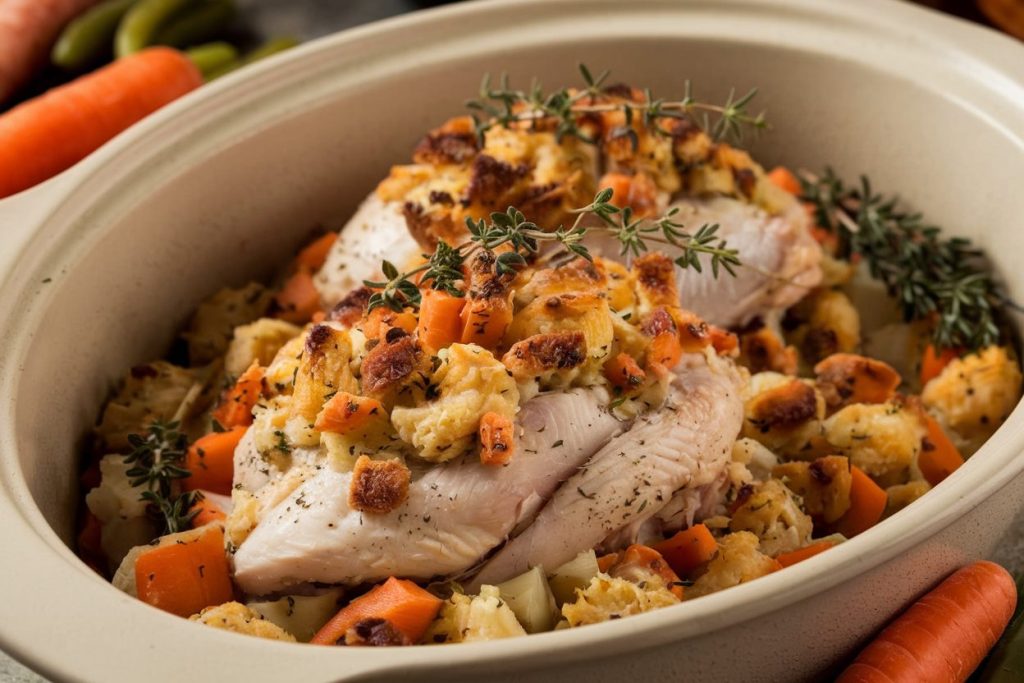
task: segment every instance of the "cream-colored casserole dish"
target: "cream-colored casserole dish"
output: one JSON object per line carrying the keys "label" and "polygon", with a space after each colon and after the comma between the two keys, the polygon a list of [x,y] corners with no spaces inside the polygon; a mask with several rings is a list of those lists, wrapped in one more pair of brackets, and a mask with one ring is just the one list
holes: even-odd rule
{"label": "cream-colored casserole dish", "polygon": [[404,160],[422,132],[458,110],[460,99],[475,92],[481,73],[506,71],[521,81],[538,74],[552,86],[572,81],[579,60],[668,95],[688,78],[710,99],[756,86],[775,128],[752,145],[762,161],[816,169],[829,162],[844,176],[867,171],[880,186],[898,192],[949,230],[970,237],[989,252],[1011,295],[1024,297],[1024,272],[1017,266],[1024,201],[1015,180],[1024,176],[1024,48],[994,33],[899,3],[742,0],[601,2],[539,1],[469,3],[387,22],[324,39],[207,88],[161,111],[67,173],[37,189],[0,203],[0,549],[0,647],[52,678],[64,680],[330,680],[449,679],[534,680],[801,680],[825,674],[891,615],[949,571],[971,559],[990,556],[1019,515],[1024,487],[1024,417],[1019,409],[967,464],[922,500],[854,540],[788,570],[682,606],[580,629],[480,644],[398,649],[319,648],[262,641],[196,627],[129,598],[92,573],[68,548],[78,499],[76,453],[103,400],[124,365],[158,356],[195,304],[220,286],[267,274],[316,224],[348,214],[391,164]]}

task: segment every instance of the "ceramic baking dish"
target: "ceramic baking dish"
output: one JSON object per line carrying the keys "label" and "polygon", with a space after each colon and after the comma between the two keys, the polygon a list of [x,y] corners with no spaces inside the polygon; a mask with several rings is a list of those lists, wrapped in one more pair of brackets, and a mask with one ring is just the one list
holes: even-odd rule
{"label": "ceramic baking dish", "polygon": [[573,80],[579,60],[665,95],[678,94],[688,77],[703,98],[724,98],[730,88],[758,87],[775,129],[752,144],[761,161],[815,169],[829,162],[845,177],[865,172],[949,229],[971,237],[987,249],[1012,295],[1024,300],[1021,218],[1024,214],[1024,47],[989,31],[892,1],[822,2],[818,0],[610,1],[529,0],[465,4],[379,23],[324,39],[200,90],[144,121],[62,176],[0,206],[0,647],[54,679],[98,681],[309,681],[410,679],[567,680],[801,680],[825,674],[897,610],[957,565],[993,553],[1024,501],[1024,413],[1019,409],[968,464],[914,505],[849,543],[785,571],[693,602],[621,621],[507,641],[400,649],[334,648],[280,644],[199,628],[121,594],[79,562],[69,547],[77,502],[76,455],[112,383],[126,366],[160,355],[192,307],[217,287],[268,274],[318,222],[344,217],[393,163],[404,161],[422,132],[460,110],[461,100],[475,92],[482,73],[507,71],[522,84],[535,74],[552,86]]}

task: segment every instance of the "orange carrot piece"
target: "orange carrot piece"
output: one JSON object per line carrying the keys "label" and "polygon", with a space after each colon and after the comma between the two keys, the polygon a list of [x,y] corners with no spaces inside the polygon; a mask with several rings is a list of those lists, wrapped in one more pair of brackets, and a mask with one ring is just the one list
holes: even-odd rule
{"label": "orange carrot piece", "polygon": [[367,339],[382,339],[390,329],[398,327],[411,335],[416,330],[417,324],[416,316],[412,313],[407,311],[399,312],[383,307],[379,307],[368,313],[361,326],[363,332]]}
{"label": "orange carrot piece", "polygon": [[597,558],[598,567],[600,572],[607,573],[618,561],[621,553],[608,553]]}
{"label": "orange carrot piece", "polygon": [[225,393],[213,414],[214,419],[226,428],[233,428],[239,426],[247,426],[252,424],[253,418],[252,412],[262,393],[264,370],[255,359],[248,369],[239,377],[234,386]]}
{"label": "orange carrot piece", "polygon": [[630,207],[636,216],[643,217],[652,214],[657,201],[657,187],[651,178],[645,174],[629,175],[614,172],[603,175],[599,182],[599,190],[611,188],[613,193],[610,203],[621,208]]}
{"label": "orange carrot piece", "polygon": [[461,313],[466,302],[465,297],[456,297],[442,291],[430,289],[423,292],[417,327],[417,336],[422,345],[428,349],[435,352],[461,340],[463,328]]}
{"label": "orange carrot piece", "polygon": [[247,429],[245,426],[239,426],[227,431],[208,434],[195,441],[186,453],[185,466],[191,473],[189,477],[183,480],[185,490],[201,489],[224,495],[230,495],[232,486],[234,451]]}
{"label": "orange carrot piece", "polygon": [[221,522],[225,520],[227,516],[218,504],[207,498],[203,497],[190,508],[190,512],[194,512],[195,514],[192,519],[192,528],[198,528],[214,522]]}
{"label": "orange carrot piece", "polygon": [[512,321],[513,311],[509,302],[502,298],[469,300],[462,310],[461,315],[463,324],[460,342],[466,344],[476,344],[484,348],[491,350],[495,349],[501,341],[508,327]]}
{"label": "orange carrot piece", "polygon": [[442,601],[411,581],[391,577],[384,582],[345,606],[316,633],[310,642],[315,644],[330,645],[343,642],[348,629],[364,619],[385,619],[412,642],[418,642],[441,608]]}
{"label": "orange carrot piece", "polygon": [[135,565],[136,586],[139,599],[163,610],[184,617],[200,612],[204,608],[230,601],[234,596],[224,544],[223,529],[218,525],[209,525],[193,540],[158,545],[140,554]]}
{"label": "orange carrot piece", "polygon": [[309,321],[320,308],[320,298],[319,293],[314,284],[310,271],[300,267],[284,284],[281,290],[276,294],[275,299],[278,309],[277,317],[295,324],[303,324]]}
{"label": "orange carrot piece", "polygon": [[628,353],[620,353],[604,364],[604,372],[606,377],[612,385],[622,389],[634,389],[644,382],[646,374]]}
{"label": "orange carrot piece", "polygon": [[659,552],[677,574],[685,575],[712,559],[717,550],[717,542],[705,524],[697,524],[689,528],[680,531],[670,538],[654,545],[653,548]]}
{"label": "orange carrot piece", "polygon": [[929,415],[924,414],[923,418],[926,424],[927,434],[922,444],[922,448],[918,457],[918,466],[921,472],[930,485],[936,486],[964,463],[964,459],[957,448],[936,420]]}
{"label": "orange carrot piece", "polygon": [[617,561],[606,570],[611,576],[623,578],[630,580],[642,579],[642,574],[637,576],[636,571],[653,573],[661,578],[664,582],[666,587],[679,599],[683,599],[683,585],[678,575],[658,550],[652,547],[638,544],[632,544],[622,553],[617,555]]}
{"label": "orange carrot piece", "polygon": [[820,540],[798,549],[790,552],[780,554],[775,558],[782,567],[788,567],[828,550],[836,545],[835,541],[825,540]]}
{"label": "orange carrot piece", "polygon": [[479,437],[481,445],[480,459],[483,464],[499,466],[507,464],[511,459],[515,451],[514,432],[514,425],[511,419],[495,412],[488,412],[481,419],[479,427]]}
{"label": "orange carrot piece", "polygon": [[0,117],[0,198],[25,190],[69,168],[116,135],[144,117],[202,84],[202,77],[194,64],[182,53],[166,47],[154,47],[117,61],[92,73],[17,106]]}
{"label": "orange carrot piece", "polygon": [[960,350],[953,348],[945,348],[939,353],[933,344],[928,344],[924,351],[921,364],[920,375],[920,383],[923,388],[930,380],[940,375],[948,364],[960,356]]}
{"label": "orange carrot piece", "polygon": [[778,166],[768,173],[768,179],[778,187],[795,196],[801,195],[801,184],[798,178],[788,169],[782,166]]}
{"label": "orange carrot piece", "polygon": [[737,335],[717,326],[709,325],[709,331],[711,344],[718,354],[727,354],[736,350],[739,346],[739,339]]}
{"label": "orange carrot piece", "polygon": [[314,427],[318,430],[344,434],[360,428],[376,417],[385,415],[384,408],[378,400],[372,398],[354,395],[347,392],[339,391],[328,400],[317,416]]}
{"label": "orange carrot piece", "polygon": [[657,334],[651,341],[647,356],[648,364],[652,366],[661,366],[670,369],[675,367],[682,355],[682,347],[678,335],[674,332],[667,331]]}
{"label": "orange carrot piece", "polygon": [[836,353],[827,357],[813,367],[819,384],[826,384],[834,388],[837,394],[835,398],[844,404],[857,403],[884,403],[893,397],[902,379],[897,371],[884,362],[856,354],[844,353]]}
{"label": "orange carrot piece", "polygon": [[887,493],[880,487],[862,470],[855,466],[851,466],[850,509],[836,522],[835,530],[847,538],[851,538],[873,526],[880,520],[884,512],[887,500]]}
{"label": "orange carrot piece", "polygon": [[324,264],[331,249],[338,237],[338,233],[333,232],[329,232],[312,241],[299,252],[296,258],[296,263],[299,269],[305,268],[310,272],[318,271]]}
{"label": "orange carrot piece", "polygon": [[856,659],[838,678],[838,683],[958,683],[966,680],[998,640],[1013,614],[1017,599],[1016,587],[1010,574],[1000,565],[981,560],[956,571],[892,622],[858,655]]}

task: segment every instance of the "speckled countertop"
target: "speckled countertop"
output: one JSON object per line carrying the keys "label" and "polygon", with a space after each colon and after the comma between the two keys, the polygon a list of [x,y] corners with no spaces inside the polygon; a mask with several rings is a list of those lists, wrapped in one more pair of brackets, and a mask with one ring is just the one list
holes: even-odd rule
{"label": "speckled countertop", "polygon": [[[410,11],[440,2],[403,0],[237,0],[250,33],[258,35],[293,35],[312,38],[370,21]],[[994,559],[1016,573],[1024,570],[1024,506],[1015,529],[1004,541]],[[0,683],[47,683],[45,679],[0,652]],[[977,10],[967,0],[919,0],[921,3],[974,19],[978,18]]]}

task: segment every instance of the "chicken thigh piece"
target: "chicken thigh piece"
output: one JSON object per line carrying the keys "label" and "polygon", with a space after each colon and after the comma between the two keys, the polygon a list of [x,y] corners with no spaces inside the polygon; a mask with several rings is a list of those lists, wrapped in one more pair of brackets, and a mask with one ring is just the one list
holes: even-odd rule
{"label": "chicken thigh piece", "polygon": [[[520,526],[528,523],[552,493],[613,436],[628,426],[607,412],[609,397],[605,389],[578,389],[541,395],[524,404],[516,420],[521,432],[512,461],[505,467],[484,466],[474,454],[424,470],[411,484],[406,502],[386,514],[363,513],[348,507],[348,492],[352,474],[324,466],[269,511],[235,553],[236,582],[249,595],[267,595],[313,582],[351,584],[382,580],[391,575],[422,579],[464,573]],[[258,482],[259,478],[246,475],[246,482]]]}
{"label": "chicken thigh piece", "polygon": [[730,459],[731,449],[742,425],[742,402],[740,394],[740,376],[731,362],[714,356],[689,355],[678,366],[666,406],[638,418],[631,429],[616,436],[590,458],[580,470],[566,480],[525,531],[508,542],[482,568],[471,584],[472,591],[484,584],[497,584],[538,565],[551,570],[574,558],[580,552],[594,547],[615,531],[653,516],[684,488],[697,489],[715,483]]}
{"label": "chicken thigh piece", "polygon": [[379,280],[382,260],[387,259],[401,269],[421,254],[421,250],[409,231],[399,202],[383,202],[374,191],[365,199],[350,220],[346,223],[332,247],[323,266],[314,277],[314,283],[324,304],[330,308],[353,290],[363,286],[364,280]]}
{"label": "chicken thigh piece", "polygon": [[[821,248],[811,235],[803,208],[796,204],[782,215],[771,216],[755,206],[729,198],[716,198],[707,200],[685,199],[672,204],[680,210],[674,218],[693,234],[704,224],[719,226],[716,236],[726,241],[728,247],[737,250],[742,266],[735,268],[735,277],[723,272],[714,278],[708,256],[702,256],[702,273],[690,268],[677,273],[682,306],[710,323],[728,328],[742,326],[758,316],[763,317],[794,305],[821,281]],[[680,254],[672,246],[665,249],[674,258]]]}

